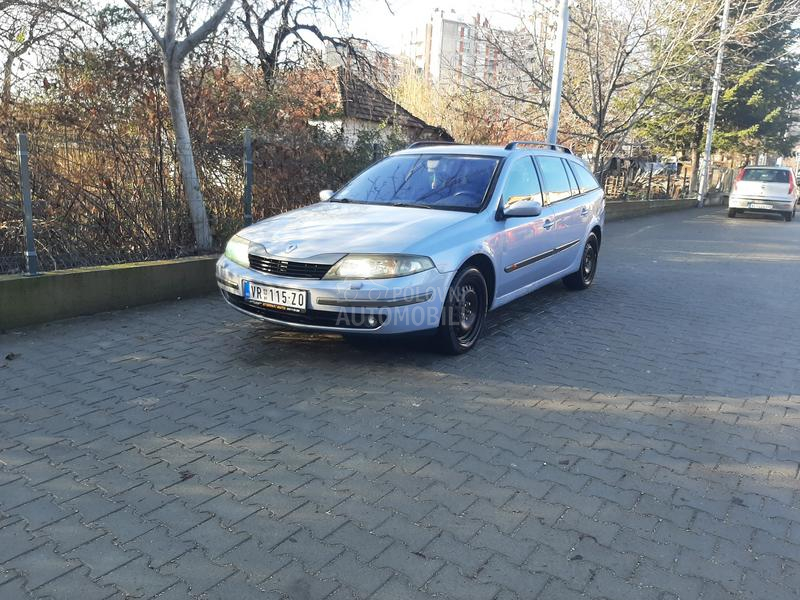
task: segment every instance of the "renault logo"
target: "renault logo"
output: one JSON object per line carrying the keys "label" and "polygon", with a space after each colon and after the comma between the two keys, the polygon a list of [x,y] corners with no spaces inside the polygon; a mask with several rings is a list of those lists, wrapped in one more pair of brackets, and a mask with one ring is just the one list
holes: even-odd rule
{"label": "renault logo", "polygon": [[289,243],[286,248],[285,253],[290,253],[297,249],[297,244],[295,243]]}

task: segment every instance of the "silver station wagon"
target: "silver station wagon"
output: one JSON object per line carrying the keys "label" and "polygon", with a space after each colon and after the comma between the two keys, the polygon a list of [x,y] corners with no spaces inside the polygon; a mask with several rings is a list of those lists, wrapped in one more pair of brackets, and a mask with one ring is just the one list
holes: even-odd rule
{"label": "silver station wagon", "polygon": [[604,195],[585,164],[564,147],[536,142],[513,142],[504,147],[419,143],[395,153],[366,169],[338,191],[320,191],[321,202],[257,222],[232,237],[217,264],[216,277],[225,300],[239,311],[270,322],[301,329],[359,336],[431,332],[443,352],[455,354],[472,349],[481,335],[487,312],[561,278],[568,289],[580,290],[591,286],[597,267],[604,220]]}

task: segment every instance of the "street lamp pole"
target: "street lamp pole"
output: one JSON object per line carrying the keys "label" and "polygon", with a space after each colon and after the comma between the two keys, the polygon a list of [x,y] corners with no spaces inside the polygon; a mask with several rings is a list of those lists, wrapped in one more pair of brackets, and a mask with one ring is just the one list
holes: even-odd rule
{"label": "street lamp pole", "polygon": [[730,6],[730,0],[724,0],[723,11],[720,29],[720,38],[717,53],[715,68],[712,83],[712,93],[707,128],[705,148],[697,203],[698,207],[704,206],[708,189],[712,144],[713,132],[718,102],[721,86],[721,80],[724,50]]}
{"label": "street lamp pole", "polygon": [[567,35],[569,16],[568,0],[560,0],[559,17],[554,48],[553,70],[550,97],[547,137],[547,143],[556,144],[560,111],[562,86],[567,46]]}

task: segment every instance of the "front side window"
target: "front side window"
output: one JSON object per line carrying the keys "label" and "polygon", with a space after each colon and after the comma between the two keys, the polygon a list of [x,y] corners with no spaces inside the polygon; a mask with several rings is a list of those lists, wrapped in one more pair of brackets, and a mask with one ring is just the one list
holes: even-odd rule
{"label": "front side window", "polygon": [[571,169],[577,180],[580,192],[583,193],[596,189],[600,187],[593,175],[582,165],[572,161],[569,161],[569,166]]}
{"label": "front side window", "polygon": [[500,159],[497,157],[435,154],[393,155],[366,170],[347,184],[331,198],[331,202],[353,202],[371,204],[413,206],[440,209],[477,211],[482,205]]}
{"label": "front side window", "polygon": [[541,186],[531,158],[526,156],[513,163],[509,170],[507,179],[503,189],[503,200],[507,203],[511,198],[520,199],[530,197],[537,200],[542,201],[541,194]]}
{"label": "front side window", "polygon": [[536,159],[539,166],[542,177],[542,187],[545,206],[559,201],[571,196],[571,188],[569,180],[562,161],[559,157],[541,156]]}

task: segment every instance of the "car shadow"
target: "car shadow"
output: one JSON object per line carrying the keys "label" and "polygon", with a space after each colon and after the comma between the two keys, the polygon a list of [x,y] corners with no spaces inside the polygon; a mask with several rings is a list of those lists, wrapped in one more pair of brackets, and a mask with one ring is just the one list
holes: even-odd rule
{"label": "car shadow", "polygon": [[[723,210],[708,210],[614,224],[602,251],[596,284],[584,292],[570,292],[557,282],[489,313],[485,333],[475,350],[460,356],[441,356],[430,337],[382,337],[350,343],[338,335],[320,335],[282,330],[266,324],[249,323],[251,334],[237,356],[250,365],[296,365],[298,360],[332,374],[347,368],[356,379],[375,368],[420,369],[484,384],[532,386],[571,386],[606,394],[706,395],[747,396],[796,393],[800,388],[798,372],[784,357],[800,356],[800,328],[787,298],[800,296],[796,269],[800,264],[800,254],[792,228],[774,228],[768,220],[748,224],[746,244],[737,238],[742,228],[730,229]],[[775,356],[777,339],[783,347]]]}

